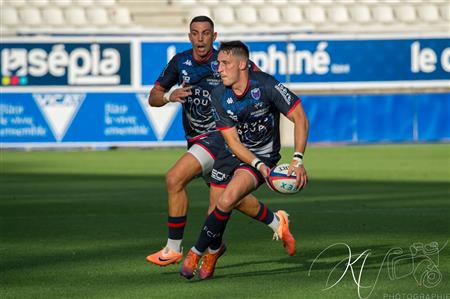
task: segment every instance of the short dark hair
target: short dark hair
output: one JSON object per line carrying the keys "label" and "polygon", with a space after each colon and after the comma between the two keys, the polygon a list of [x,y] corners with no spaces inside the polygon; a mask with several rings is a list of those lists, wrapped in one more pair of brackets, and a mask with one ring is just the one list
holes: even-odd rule
{"label": "short dark hair", "polygon": [[214,23],[210,17],[202,15],[201,16],[197,16],[192,19],[190,23],[190,27],[193,23],[198,22],[208,22],[211,26],[214,31]]}
{"label": "short dark hair", "polygon": [[221,42],[219,49],[219,53],[221,51],[227,53],[232,53],[233,55],[240,56],[245,59],[249,60],[249,50],[247,46],[242,42],[238,40],[235,41]]}

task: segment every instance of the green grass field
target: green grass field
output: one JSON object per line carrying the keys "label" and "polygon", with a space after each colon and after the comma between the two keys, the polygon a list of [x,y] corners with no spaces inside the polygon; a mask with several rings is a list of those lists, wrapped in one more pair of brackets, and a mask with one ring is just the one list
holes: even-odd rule
{"label": "green grass field", "polygon": [[[338,243],[348,243],[355,258],[366,250],[372,250],[362,266],[364,256],[353,264],[356,279],[361,271],[361,285],[374,287],[370,298],[450,298],[450,243],[438,253],[427,247],[427,255],[411,257],[410,246],[415,243],[437,242],[440,249],[450,238],[450,144],[431,145],[387,145],[308,148],[306,165],[310,178],[309,186],[301,193],[291,196],[278,195],[263,185],[255,194],[273,210],[284,208],[290,213],[292,231],[298,242],[298,254],[292,258],[286,255],[280,243],[271,240],[272,234],[269,228],[237,212],[233,213],[225,238],[229,249],[219,261],[214,279],[206,281],[187,281],[178,275],[179,265],[160,268],[145,262],[146,255],[161,248],[166,241],[166,199],[164,175],[169,166],[182,154],[183,150],[117,150],[113,151],[1,152],[0,209],[0,298],[345,298],[358,298],[358,291],[349,267],[343,279],[329,290],[324,290],[330,272],[329,287],[344,273],[344,262],[332,273],[333,268],[349,254],[342,245],[331,248],[310,267],[317,255],[328,246]],[[195,242],[207,209],[208,189],[199,178],[189,186],[190,205],[184,243],[185,251]],[[402,249],[405,257],[395,264],[381,263],[388,251],[396,247]],[[371,288],[361,288],[361,297],[367,297]],[[282,156],[290,157],[291,149]]]}

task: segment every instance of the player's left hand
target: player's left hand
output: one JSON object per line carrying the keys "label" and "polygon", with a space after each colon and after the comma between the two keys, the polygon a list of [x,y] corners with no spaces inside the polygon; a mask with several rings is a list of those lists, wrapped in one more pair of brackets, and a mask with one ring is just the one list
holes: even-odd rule
{"label": "player's left hand", "polygon": [[292,160],[289,166],[287,175],[290,175],[294,173],[296,174],[296,181],[297,179],[296,187],[300,189],[304,188],[307,185],[308,179],[307,173],[305,168],[303,164],[299,164],[299,162],[295,160]]}
{"label": "player's left hand", "polygon": [[183,82],[182,86],[181,87],[176,89],[170,94],[169,99],[170,102],[177,102],[184,103],[187,97],[192,95],[192,91],[191,90],[193,86],[187,84]]}

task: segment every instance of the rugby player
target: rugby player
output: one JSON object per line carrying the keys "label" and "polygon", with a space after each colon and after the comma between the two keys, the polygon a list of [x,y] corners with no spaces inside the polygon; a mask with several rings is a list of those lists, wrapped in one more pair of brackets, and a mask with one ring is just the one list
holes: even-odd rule
{"label": "rugby player", "polygon": [[[227,150],[221,152],[214,163],[212,173],[218,174],[212,176],[211,190],[221,187],[225,187],[218,199],[214,210],[205,221],[196,244],[192,247],[184,261],[179,274],[189,279],[194,276],[200,260],[203,254],[209,246],[221,240],[232,211],[236,204],[242,199],[264,183],[270,168],[276,165],[280,159],[280,139],[279,124],[280,112],[294,123],[294,140],[295,152],[288,169],[288,174],[296,173],[297,187],[302,188],[306,185],[308,177],[303,164],[303,154],[306,147],[308,131],[308,121],[299,98],[270,75],[263,72],[249,72],[248,66],[249,51],[246,45],[239,41],[221,43],[218,55],[218,70],[223,83],[212,91],[211,98],[217,130],[220,130],[228,146]],[[214,255],[207,253],[198,272],[199,279],[206,279],[213,275],[217,260],[225,249],[221,249]],[[286,248],[289,255],[295,255],[295,242],[286,225],[278,234],[285,242]],[[286,215],[285,211],[278,211],[278,215]]]}

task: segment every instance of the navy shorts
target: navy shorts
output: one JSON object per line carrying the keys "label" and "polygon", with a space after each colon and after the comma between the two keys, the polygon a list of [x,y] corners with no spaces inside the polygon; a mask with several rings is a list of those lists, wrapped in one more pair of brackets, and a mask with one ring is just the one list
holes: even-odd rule
{"label": "navy shorts", "polygon": [[[221,188],[225,188],[231,180],[236,170],[241,169],[245,170],[249,172],[254,176],[255,180],[255,189],[265,182],[265,180],[261,173],[255,168],[250,165],[243,162],[233,155],[228,148],[220,153],[215,162],[211,174],[211,185],[217,187]],[[270,168],[275,167],[281,157],[268,158],[257,156],[260,159]]]}

